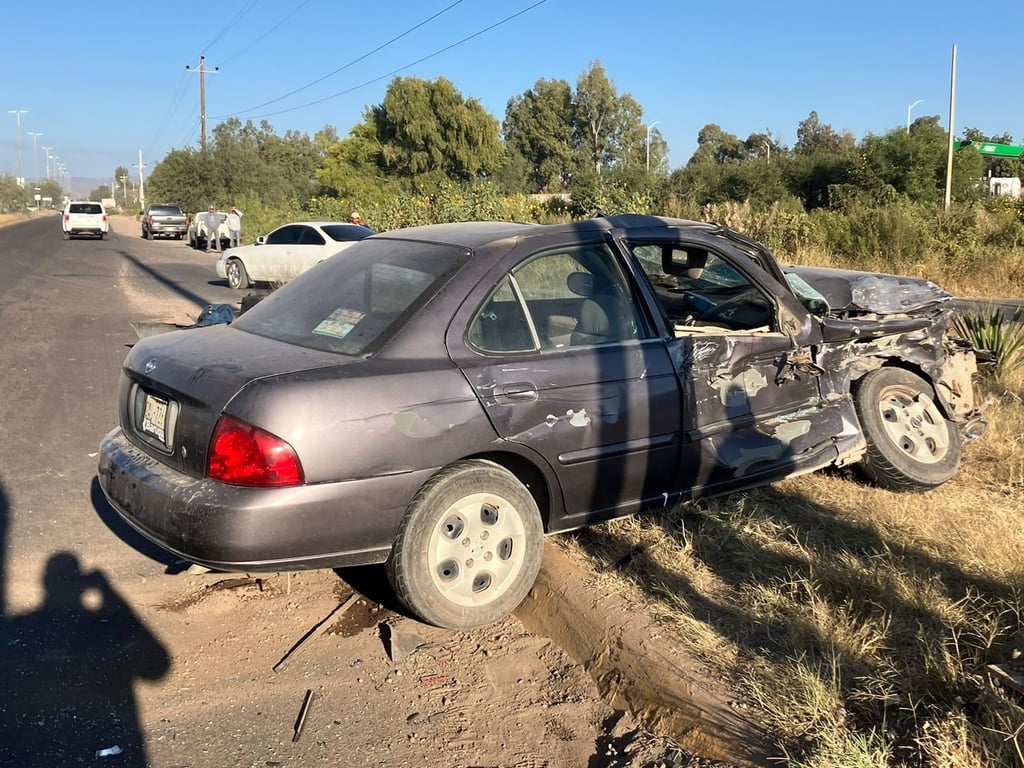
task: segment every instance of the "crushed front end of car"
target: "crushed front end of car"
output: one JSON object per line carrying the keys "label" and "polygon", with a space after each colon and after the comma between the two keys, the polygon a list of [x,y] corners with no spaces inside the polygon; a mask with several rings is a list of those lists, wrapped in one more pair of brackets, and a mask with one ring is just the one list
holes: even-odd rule
{"label": "crushed front end of car", "polygon": [[995,367],[996,357],[990,350],[976,350],[972,343],[955,332],[955,321],[958,311],[953,296],[931,281],[913,277],[813,267],[791,267],[786,274],[799,296],[801,283],[825,303],[819,309],[826,346],[819,364],[833,377],[854,383],[868,373],[885,365],[893,365],[923,374],[932,385],[944,416],[956,425],[962,439],[981,437],[987,427],[973,384],[975,372]]}

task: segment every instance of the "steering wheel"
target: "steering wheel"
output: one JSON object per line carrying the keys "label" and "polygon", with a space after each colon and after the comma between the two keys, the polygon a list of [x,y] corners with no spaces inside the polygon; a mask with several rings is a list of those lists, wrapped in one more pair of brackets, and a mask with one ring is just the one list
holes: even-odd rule
{"label": "steering wheel", "polygon": [[750,288],[721,302],[699,315],[698,320],[704,323],[713,323],[727,326],[735,330],[758,327],[767,324],[769,312],[769,306],[765,299],[756,289]]}

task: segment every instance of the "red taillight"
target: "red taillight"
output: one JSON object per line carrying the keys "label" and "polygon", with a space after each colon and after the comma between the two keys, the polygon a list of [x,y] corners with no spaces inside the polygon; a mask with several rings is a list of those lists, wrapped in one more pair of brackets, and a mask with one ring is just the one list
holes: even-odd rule
{"label": "red taillight", "polygon": [[275,487],[299,485],[304,482],[302,467],[292,447],[279,438],[231,416],[223,415],[218,421],[211,441],[207,469],[207,476],[230,484],[263,487]]}
{"label": "red taillight", "polygon": [[105,224],[108,220],[107,216],[105,213],[102,218],[102,219]]}

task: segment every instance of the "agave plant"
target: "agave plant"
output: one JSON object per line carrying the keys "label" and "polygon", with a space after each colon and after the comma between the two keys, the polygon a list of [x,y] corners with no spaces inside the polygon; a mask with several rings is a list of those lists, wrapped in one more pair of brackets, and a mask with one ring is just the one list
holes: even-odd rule
{"label": "agave plant", "polygon": [[994,369],[986,372],[993,379],[998,380],[1024,365],[1024,307],[1018,307],[1008,318],[1005,314],[1005,308],[993,305],[983,309],[967,311],[958,315],[954,322],[956,332],[970,341],[978,349],[990,350],[996,354],[997,364]]}

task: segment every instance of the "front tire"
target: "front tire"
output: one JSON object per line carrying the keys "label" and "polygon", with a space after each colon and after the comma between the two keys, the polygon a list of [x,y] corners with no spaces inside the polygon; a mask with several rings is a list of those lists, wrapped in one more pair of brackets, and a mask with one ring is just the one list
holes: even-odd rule
{"label": "front tire", "polygon": [[488,460],[461,461],[440,471],[419,492],[407,510],[385,568],[393,590],[406,607],[423,620],[440,627],[463,630],[490,624],[507,616],[523,601],[536,579],[543,553],[543,528],[537,504],[527,488],[506,469]]}
{"label": "front tire", "polygon": [[232,258],[226,262],[225,270],[229,287],[236,290],[242,290],[249,287],[249,280],[244,266],[239,259]]}
{"label": "front tire", "polygon": [[959,469],[962,450],[961,437],[955,425],[944,417],[936,404],[933,388],[922,377],[901,368],[884,367],[867,374],[861,381],[856,391],[855,406],[865,433],[867,451],[860,464],[865,474],[879,486],[902,491],[923,491],[939,486],[953,477]]}

